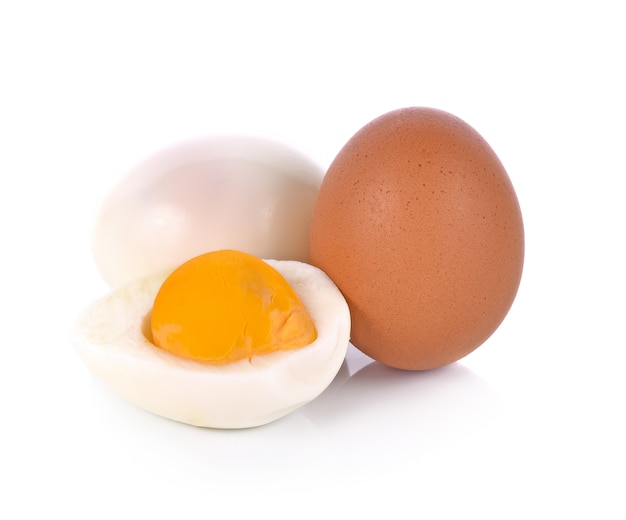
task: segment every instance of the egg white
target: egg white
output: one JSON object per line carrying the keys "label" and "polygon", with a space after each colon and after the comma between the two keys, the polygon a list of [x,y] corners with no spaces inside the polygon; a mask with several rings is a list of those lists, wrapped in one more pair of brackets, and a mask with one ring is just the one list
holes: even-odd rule
{"label": "egg white", "polygon": [[310,219],[323,176],[323,169],[299,151],[284,143],[254,136],[235,135],[211,135],[188,141],[160,150],[131,169],[103,200],[93,230],[93,256],[102,277],[112,287],[118,287],[135,278],[174,267],[206,251],[221,249],[240,250],[261,258],[308,261]]}
{"label": "egg white", "polygon": [[297,261],[264,260],[280,272],[296,291],[317,329],[318,337],[314,342],[302,348],[262,355],[221,366],[214,366],[181,358],[156,347],[150,340],[150,314],[155,295],[170,271],[134,280],[92,304],[80,317],[75,328],[74,343],[85,363],[96,376],[124,399],[149,412],[191,425],[218,428],[244,428],[262,425],[280,418],[315,398],[333,381],[345,358],[350,334],[350,315],[346,301],[331,279],[316,267]]}

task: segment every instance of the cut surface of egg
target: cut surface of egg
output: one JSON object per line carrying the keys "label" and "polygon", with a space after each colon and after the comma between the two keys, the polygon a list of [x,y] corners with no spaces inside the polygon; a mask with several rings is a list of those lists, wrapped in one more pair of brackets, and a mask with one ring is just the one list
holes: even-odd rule
{"label": "cut surface of egg", "polygon": [[191,259],[178,268],[165,280],[156,296],[151,317],[152,339],[155,345],[177,355],[198,361],[219,364],[227,363],[261,354],[301,347],[311,343],[316,337],[315,327],[294,290],[277,270],[256,257],[238,251],[222,250],[207,253]]}
{"label": "cut surface of egg", "polygon": [[[346,301],[331,279],[316,267],[297,261],[260,260],[243,255],[245,265],[242,271],[251,270],[253,275],[230,279],[236,286],[218,294],[226,311],[215,322],[205,297],[189,296],[187,312],[205,316],[191,325],[201,330],[213,327],[216,334],[202,345],[192,348],[193,353],[174,353],[180,340],[174,334],[157,345],[152,332],[159,329],[160,317],[154,318],[153,310],[166,312],[185,291],[177,295],[175,289],[161,310],[157,293],[177,278],[170,276],[195,267],[186,266],[133,280],[91,305],[79,318],[75,331],[75,344],[84,362],[95,375],[121,397],[149,412],[192,425],[217,428],[243,428],[263,425],[284,416],[315,398],[332,382],[345,358],[350,334],[350,316]],[[218,252],[227,265],[233,252]],[[223,331],[229,328],[235,332],[225,339]],[[203,265],[199,286],[207,275]],[[240,319],[248,311],[249,319]]]}

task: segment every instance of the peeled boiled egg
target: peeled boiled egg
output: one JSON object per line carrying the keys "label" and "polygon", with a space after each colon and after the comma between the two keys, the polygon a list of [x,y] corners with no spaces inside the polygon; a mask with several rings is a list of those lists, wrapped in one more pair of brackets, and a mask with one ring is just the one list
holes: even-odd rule
{"label": "peeled boiled egg", "polygon": [[192,425],[217,428],[243,428],[261,425],[280,418],[317,397],[336,376],[345,357],[350,335],[350,318],[347,303],[331,279],[316,267],[294,260],[263,260],[240,251],[220,250],[198,255],[173,270],[134,279],[93,304],[79,318],[75,331],[75,344],[83,360],[95,375],[119,395],[137,406],[155,414]]}
{"label": "peeled boiled egg", "polygon": [[467,123],[450,113],[427,107],[408,107],[384,114],[364,126],[341,149],[327,171],[314,208],[310,231],[311,262],[329,275],[343,293],[351,309],[352,327],[351,342],[369,356],[386,365],[407,370],[424,370],[439,367],[461,359],[487,340],[504,319],[512,305],[521,280],[524,256],[524,227],[519,203],[512,183],[500,159],[481,135]]}
{"label": "peeled boiled egg", "polygon": [[259,257],[307,262],[309,258],[309,227],[312,210],[323,176],[323,170],[300,152],[280,142],[254,136],[236,135],[216,135],[185,142],[158,152],[133,168],[105,198],[96,221],[93,237],[93,250],[96,264],[104,279],[113,288],[134,278],[172,268],[205,251],[228,249],[244,251]]}

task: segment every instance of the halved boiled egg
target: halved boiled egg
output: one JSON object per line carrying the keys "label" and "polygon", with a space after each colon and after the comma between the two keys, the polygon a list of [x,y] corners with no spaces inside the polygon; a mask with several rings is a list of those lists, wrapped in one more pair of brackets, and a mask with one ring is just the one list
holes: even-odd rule
{"label": "halved boiled egg", "polygon": [[282,417],[318,396],[334,379],[345,357],[350,336],[350,316],[346,301],[331,279],[316,267],[297,261],[262,260],[238,251],[220,250],[195,257],[174,270],[133,280],[91,305],[79,318],[75,332],[75,344],[83,360],[93,373],[119,395],[149,412],[192,425],[219,428],[243,428],[261,425]]}

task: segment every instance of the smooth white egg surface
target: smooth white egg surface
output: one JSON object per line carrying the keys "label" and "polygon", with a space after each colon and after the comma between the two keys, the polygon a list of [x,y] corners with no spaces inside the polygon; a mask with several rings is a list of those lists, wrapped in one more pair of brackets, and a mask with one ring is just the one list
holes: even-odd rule
{"label": "smooth white egg surface", "polygon": [[133,168],[105,198],[96,221],[93,236],[93,251],[96,264],[104,279],[112,287],[118,287],[133,279],[172,268],[205,251],[224,249],[240,250],[261,258],[309,261],[309,225],[313,207],[323,176],[323,170],[300,152],[282,143],[257,137],[237,135],[217,135],[182,143],[160,151]]}
{"label": "smooth white egg surface", "polygon": [[275,352],[220,366],[211,365],[181,358],[158,348],[150,340],[150,315],[155,296],[169,271],[134,280],[94,303],[81,315],[76,326],[74,342],[84,362],[94,374],[120,396],[139,407],[160,416],[197,426],[220,428],[242,428],[258,426],[280,418],[315,398],[331,383],[343,363],[349,343],[350,317],[347,303],[335,285],[325,273],[310,265],[296,261],[264,260],[282,274],[296,292],[317,329],[317,339],[309,345],[292,350]]}

